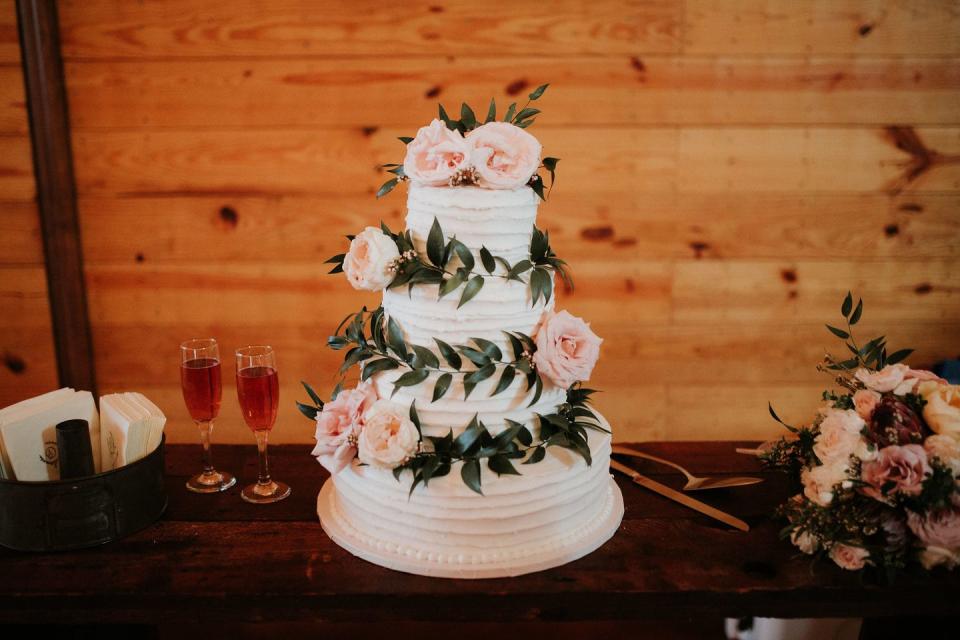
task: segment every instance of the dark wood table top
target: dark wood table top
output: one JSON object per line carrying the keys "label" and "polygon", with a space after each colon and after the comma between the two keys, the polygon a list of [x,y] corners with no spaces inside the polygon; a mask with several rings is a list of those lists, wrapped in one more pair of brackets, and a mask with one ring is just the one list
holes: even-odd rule
{"label": "dark wood table top", "polygon": [[[598,551],[566,566],[517,578],[464,581],[425,578],[390,571],[355,558],[332,543],[322,531],[314,511],[317,492],[328,475],[309,455],[309,445],[271,447],[271,466],[275,476],[293,485],[293,495],[284,502],[266,506],[249,505],[239,498],[239,486],[219,495],[194,495],[184,490],[185,479],[199,468],[199,446],[173,445],[167,447],[169,507],[162,521],[119,542],[77,552],[30,554],[0,549],[0,622],[131,622],[136,623],[298,621],[578,621],[705,616],[841,617],[927,615],[955,615],[960,597],[960,572],[903,576],[893,588],[862,583],[858,576],[825,563],[814,564],[777,536],[782,524],[770,518],[771,511],[791,493],[785,477],[768,473],[764,484],[696,495],[700,498],[749,522],[750,533],[734,531],[619,478],[627,509],[620,531]],[[716,442],[712,443],[645,443],[640,448],[683,464],[698,474],[759,473],[758,462],[733,450],[750,443]],[[214,452],[217,466],[237,474],[242,485],[256,476],[255,446],[220,446]],[[650,463],[635,461],[636,468],[679,488],[680,477]]]}

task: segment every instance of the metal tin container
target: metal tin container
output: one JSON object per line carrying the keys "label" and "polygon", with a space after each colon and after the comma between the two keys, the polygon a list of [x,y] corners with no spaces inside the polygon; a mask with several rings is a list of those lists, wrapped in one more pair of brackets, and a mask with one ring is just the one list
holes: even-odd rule
{"label": "metal tin container", "polygon": [[116,540],[142,529],[158,520],[166,509],[167,501],[164,480],[164,437],[159,446],[145,457],[131,464],[109,471],[81,478],[44,482],[22,482],[0,479],[0,545],[20,551],[53,551],[93,547]]}

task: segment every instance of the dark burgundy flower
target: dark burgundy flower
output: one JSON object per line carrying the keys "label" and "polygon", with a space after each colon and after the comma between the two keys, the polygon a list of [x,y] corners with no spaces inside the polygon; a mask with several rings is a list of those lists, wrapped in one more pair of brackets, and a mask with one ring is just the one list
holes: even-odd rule
{"label": "dark burgundy flower", "polygon": [[886,395],[877,403],[869,422],[869,430],[873,439],[880,448],[893,445],[921,444],[926,436],[924,422],[908,405],[893,395]]}

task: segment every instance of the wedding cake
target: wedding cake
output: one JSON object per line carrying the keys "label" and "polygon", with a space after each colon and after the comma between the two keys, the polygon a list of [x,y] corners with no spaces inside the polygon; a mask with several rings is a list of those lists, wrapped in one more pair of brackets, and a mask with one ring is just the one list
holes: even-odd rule
{"label": "wedding cake", "polygon": [[[389,568],[424,575],[455,578],[513,576],[564,564],[594,551],[614,534],[623,516],[622,497],[609,472],[610,428],[604,417],[589,405],[593,390],[585,388],[602,343],[585,322],[555,307],[554,287],[557,276],[572,285],[565,264],[550,248],[549,235],[536,227],[537,205],[549,194],[540,170],[549,175],[552,186],[558,159],[541,157],[541,144],[526,131],[539,110],[511,105],[499,121],[493,100],[482,122],[466,104],[455,121],[440,106],[440,118],[407,139],[405,161],[384,166],[394,177],[381,188],[378,197],[403,182],[409,183],[405,231],[395,232],[382,224],[350,237],[350,250],[328,260],[356,289],[383,292],[381,306],[348,315],[327,344],[345,352],[340,383],[327,403],[305,384],[312,403],[298,403],[302,412],[317,423],[314,455],[332,474],[318,496],[318,512],[323,529],[336,543],[361,558]],[[529,94],[530,102],[540,98],[546,85]]]}

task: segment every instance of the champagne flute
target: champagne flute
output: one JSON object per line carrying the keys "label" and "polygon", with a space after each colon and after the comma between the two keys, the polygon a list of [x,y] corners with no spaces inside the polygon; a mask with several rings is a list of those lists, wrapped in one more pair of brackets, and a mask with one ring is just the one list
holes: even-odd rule
{"label": "champagne flute", "polygon": [[256,437],[258,449],[258,481],[244,488],[240,494],[245,501],[257,504],[273,503],[284,499],[290,495],[291,489],[287,484],[272,480],[269,472],[267,452],[268,436],[276,420],[279,402],[279,389],[275,353],[271,346],[248,346],[236,350],[236,369],[238,398],[245,421]]}
{"label": "champagne flute", "polygon": [[181,365],[180,369],[182,390],[186,406],[191,416],[199,428],[202,445],[202,457],[203,471],[189,479],[186,484],[187,489],[196,493],[214,493],[224,491],[236,483],[235,476],[225,472],[219,472],[213,467],[211,455],[211,436],[213,429],[213,421],[219,413],[222,389],[221,376],[221,365],[218,344],[214,338],[189,340],[180,344],[181,358]]}

